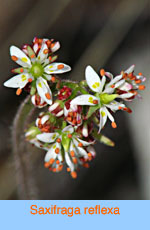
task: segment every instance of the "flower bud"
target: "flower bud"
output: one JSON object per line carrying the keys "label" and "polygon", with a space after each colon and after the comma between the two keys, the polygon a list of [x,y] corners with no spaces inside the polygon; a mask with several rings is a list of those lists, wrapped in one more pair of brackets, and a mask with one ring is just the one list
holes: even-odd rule
{"label": "flower bud", "polygon": [[50,112],[57,117],[59,117],[63,116],[64,112],[63,113],[63,108],[60,102],[61,101],[55,101],[50,107],[49,105],[48,111]]}
{"label": "flower bud", "polygon": [[40,131],[38,127],[32,126],[34,127],[29,128],[25,134],[25,136],[27,140],[31,140],[35,138],[37,134],[40,134]]}
{"label": "flower bud", "polygon": [[31,97],[31,101],[33,104],[34,105],[39,108],[42,108],[46,106],[48,104],[37,94],[36,94]]}

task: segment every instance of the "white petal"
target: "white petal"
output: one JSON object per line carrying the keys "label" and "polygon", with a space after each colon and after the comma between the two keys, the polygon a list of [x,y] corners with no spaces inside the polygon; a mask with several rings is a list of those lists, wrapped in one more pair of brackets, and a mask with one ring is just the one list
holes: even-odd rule
{"label": "white petal", "polygon": [[101,107],[99,111],[100,115],[100,119],[99,128],[99,133],[101,130],[104,126],[107,120],[107,112],[105,107]]}
{"label": "white petal", "polygon": [[121,86],[119,88],[120,90],[127,91],[131,90],[133,88],[132,84],[130,84],[126,82]]}
{"label": "white petal", "polygon": [[133,65],[129,67],[129,68],[124,72],[128,74],[133,72],[135,67],[135,65]]}
{"label": "white petal", "polygon": [[34,105],[39,108],[43,108],[43,107],[47,106],[47,104],[40,96],[40,101],[38,105],[37,106],[36,99],[36,95],[34,95],[31,97],[31,101],[33,104]]}
{"label": "white petal", "polygon": [[63,63],[53,63],[48,65],[44,68],[44,72],[48,74],[53,74],[51,73],[56,74],[63,73],[67,72],[71,70],[71,67],[70,66]]}
{"label": "white petal", "polygon": [[47,121],[49,120],[50,116],[48,115],[44,115],[41,119],[41,123],[42,125]]}
{"label": "white petal", "polygon": [[61,117],[64,113],[64,111],[62,110],[56,114],[56,117]]}
{"label": "white petal", "polygon": [[125,80],[123,79],[119,81],[115,84],[115,88],[117,88],[121,86],[125,83]]}
{"label": "white petal", "polygon": [[54,143],[50,148],[48,152],[47,152],[45,157],[44,160],[45,162],[49,162],[51,158],[52,159],[56,159],[57,155],[55,152],[55,148],[56,144]]}
{"label": "white petal", "polygon": [[87,151],[91,153],[94,158],[96,156],[96,152],[94,148],[92,147],[94,146],[88,146],[87,149]]}
{"label": "white petal", "polygon": [[40,140],[39,142],[36,138],[31,140],[30,139],[30,143],[34,144],[35,146],[39,148],[44,149],[43,145],[42,147]]}
{"label": "white petal", "polygon": [[146,81],[146,77],[141,75],[137,75],[136,78],[142,80],[140,81],[145,82]]}
{"label": "white petal", "polygon": [[57,51],[60,47],[60,43],[58,41],[52,44],[54,44],[54,45],[51,49],[51,50],[53,53]]}
{"label": "white petal", "polygon": [[56,102],[55,103],[50,106],[49,105],[48,111],[52,112],[53,111],[60,105],[58,104],[60,103]]}
{"label": "white petal", "polygon": [[[85,146],[88,146],[94,143],[96,141],[91,142],[87,142],[82,140],[78,138],[76,138],[78,142],[82,143],[84,147]],[[74,142],[74,139],[73,140]]]}
{"label": "white petal", "polygon": [[88,128],[87,123],[84,123],[83,126],[82,130],[82,134],[84,137],[88,137]]}
{"label": "white petal", "polygon": [[65,117],[68,116],[69,111],[66,107],[65,105],[64,108],[64,115]]}
{"label": "white petal", "polygon": [[70,104],[73,105],[93,105],[94,107],[95,103],[92,102],[94,101],[98,101],[99,104],[99,99],[96,97],[92,95],[88,94],[86,95],[82,95],[78,96],[72,100]]}
{"label": "white petal", "polygon": [[118,102],[114,100],[115,101],[113,101],[109,104],[105,105],[106,107],[110,109],[114,112],[120,109],[119,108],[119,107],[123,108],[126,106],[122,103]]}
{"label": "white petal", "polygon": [[108,85],[109,86],[114,84],[122,79],[122,74],[117,76],[113,79],[112,79]]}
{"label": "white petal", "polygon": [[72,161],[71,160],[70,156],[69,156],[68,152],[65,152],[65,159],[67,164],[71,171],[74,171],[75,167]]}
{"label": "white petal", "polygon": [[50,81],[52,77],[52,75],[48,74],[44,74],[44,75],[48,81]]}
{"label": "white petal", "polygon": [[85,72],[85,77],[88,85],[92,91],[96,92],[100,92],[101,84],[100,77],[98,75],[91,66],[87,66]]}
{"label": "white petal", "polygon": [[35,43],[33,47],[34,52],[37,53],[39,47],[37,43]]}
{"label": "white petal", "polygon": [[24,52],[17,47],[15,46],[11,46],[10,49],[10,55],[13,56],[17,57],[19,59],[15,61],[15,62],[24,67],[31,67],[31,62],[30,60]]}
{"label": "white petal", "polygon": [[[52,94],[50,89],[48,85],[46,80],[41,77],[39,77],[36,82],[36,84],[37,90],[40,96],[43,100],[47,102],[47,104],[50,104],[51,106],[52,102]],[[48,94],[50,96],[50,100],[46,95]]]}
{"label": "white petal", "polygon": [[131,93],[125,93],[120,95],[119,94],[118,98],[123,98],[121,99],[129,98],[135,95]]}
{"label": "white petal", "polygon": [[75,145],[72,140],[70,144],[70,150],[69,148],[70,153],[72,151],[74,151],[76,155],[76,150]]}
{"label": "white petal", "polygon": [[34,79],[33,78],[30,74],[25,73],[27,74],[19,74],[11,78],[7,81],[4,83],[4,86],[12,88],[24,88],[27,83],[28,83],[28,79],[30,78]]}
{"label": "white petal", "polygon": [[37,118],[35,122],[36,126],[38,127],[38,126],[40,119],[41,118]]}
{"label": "white petal", "polygon": [[58,133],[41,133],[43,134],[39,134],[36,136],[38,140],[39,140],[46,143],[50,143],[54,142],[59,135]]}
{"label": "white petal", "polygon": [[119,75],[117,76],[113,79],[107,84],[106,84],[105,88],[104,93],[112,94],[114,92],[115,88],[110,87],[113,85],[114,85],[114,84],[122,79],[122,75]]}
{"label": "white petal", "polygon": [[86,150],[81,147],[77,147],[77,152],[78,150],[79,155],[85,158],[89,158],[88,157]]}
{"label": "white petal", "polygon": [[103,86],[104,87],[106,81],[106,77],[104,76],[103,75],[100,87],[100,92],[99,90],[100,94],[103,90]]}
{"label": "white petal", "polygon": [[114,122],[114,118],[108,110],[109,109],[105,108],[107,113],[107,115],[111,122]]}
{"label": "white petal", "polygon": [[70,133],[70,134],[74,132],[74,128],[70,125],[67,126],[61,131],[64,132]]}
{"label": "white petal", "polygon": [[109,77],[111,81],[113,79],[113,75],[109,72],[105,72],[105,76]]}
{"label": "white petal", "polygon": [[45,54],[45,50],[48,50],[47,44],[45,43],[43,43],[41,48],[38,54],[37,59],[40,63],[44,63],[42,62],[48,57],[48,53],[46,52]]}
{"label": "white petal", "polygon": [[103,92],[103,93],[112,94],[115,90],[115,88],[113,88],[110,86],[106,86],[104,91]]}

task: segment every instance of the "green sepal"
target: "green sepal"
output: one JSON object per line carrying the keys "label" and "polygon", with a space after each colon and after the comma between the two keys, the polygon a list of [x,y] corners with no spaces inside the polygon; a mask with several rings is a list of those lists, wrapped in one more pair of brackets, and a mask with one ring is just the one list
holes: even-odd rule
{"label": "green sepal", "polygon": [[99,103],[98,105],[92,106],[90,106],[87,113],[86,118],[87,119],[92,116],[95,111],[96,113],[96,109],[97,111],[101,106]]}
{"label": "green sepal", "polygon": [[32,85],[30,91],[30,95],[33,96],[36,92],[36,87]]}
{"label": "green sepal", "polygon": [[50,63],[54,62],[58,57],[58,55],[54,55],[56,56],[51,56],[51,58]]}
{"label": "green sepal", "polygon": [[[26,135],[26,137],[28,140],[31,140],[34,139],[36,137],[36,135],[41,134],[41,132],[38,127],[35,126],[30,127],[26,132],[26,134],[28,134],[28,135]],[[29,132],[30,132],[30,133]],[[29,134],[28,134],[29,133]]]}
{"label": "green sepal", "polygon": [[86,89],[80,86],[79,89],[79,91],[83,94],[89,94],[89,92],[85,90]]}
{"label": "green sepal", "polygon": [[100,94],[99,97],[102,104],[108,104],[114,100],[114,99],[118,97],[118,94],[111,94],[103,93],[105,94]]}
{"label": "green sepal", "polygon": [[62,130],[67,126],[67,122],[65,121],[62,122],[62,128],[61,126]]}
{"label": "green sepal", "polygon": [[55,117],[52,113],[48,113],[48,115],[51,117],[49,119],[52,124],[56,124],[56,118],[57,120],[56,115]]}
{"label": "green sepal", "polygon": [[115,146],[115,144],[112,140],[105,136],[101,134],[99,134],[98,135],[97,130],[94,130],[92,133],[93,137],[102,143],[108,146],[113,147]]}
{"label": "green sepal", "polygon": [[24,69],[23,70],[25,69],[22,67],[18,68],[16,68],[12,70],[13,73],[24,74],[26,74],[20,70]]}
{"label": "green sepal", "polygon": [[71,139],[67,137],[67,135],[66,134],[62,134],[62,143],[63,147],[66,152],[69,150]]}
{"label": "green sepal", "polygon": [[78,86],[78,83],[70,82],[61,82],[61,87],[66,86],[70,88],[75,90]]}
{"label": "green sepal", "polygon": [[87,84],[86,80],[82,80],[82,82],[81,80],[79,84],[82,88],[83,87],[87,86]]}
{"label": "green sepal", "polygon": [[[27,51],[30,58],[33,58],[33,56],[34,56],[34,58],[37,56],[35,54],[32,48],[30,46],[27,46]],[[34,55],[32,56],[32,55]]]}

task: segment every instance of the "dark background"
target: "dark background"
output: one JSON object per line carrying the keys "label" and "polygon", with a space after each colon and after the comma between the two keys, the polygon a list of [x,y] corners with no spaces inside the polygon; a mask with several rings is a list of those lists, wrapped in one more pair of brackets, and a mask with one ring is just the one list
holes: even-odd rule
{"label": "dark background", "polygon": [[[150,51],[150,9],[148,0],[56,0],[0,0],[0,106],[0,199],[114,199],[150,199],[150,97],[149,93]],[[21,178],[22,168],[16,167],[19,163],[12,153],[11,141],[12,123],[18,107],[27,94],[23,93],[19,98],[15,94],[15,90],[3,87],[3,82],[12,76],[11,69],[17,66],[11,60],[9,56],[9,45],[15,45],[20,47],[25,43],[31,43],[34,36],[40,37],[53,38],[60,41],[62,47],[59,52],[59,61],[69,64],[72,68],[72,73],[64,75],[75,80],[84,79],[84,72],[86,65],[90,64],[98,71],[102,67],[111,72],[117,74],[131,65],[136,63],[136,72],[142,72],[147,76],[146,91],[142,92],[143,100],[133,102],[130,106],[133,110],[132,115],[120,112],[115,115],[118,126],[117,130],[112,129],[109,122],[106,127],[104,133],[116,142],[115,148],[108,147],[101,144],[96,144],[97,157],[92,163],[89,169],[81,169],[77,179],[73,180],[65,170],[58,174],[53,174],[43,167],[43,161],[44,153],[27,145],[26,151],[20,148],[21,164],[25,171]],[[23,188],[25,183],[25,191],[21,192],[20,188]]]}

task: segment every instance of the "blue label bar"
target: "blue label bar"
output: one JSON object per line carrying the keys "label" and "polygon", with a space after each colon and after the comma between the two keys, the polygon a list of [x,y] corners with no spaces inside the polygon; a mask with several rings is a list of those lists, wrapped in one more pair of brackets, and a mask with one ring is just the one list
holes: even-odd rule
{"label": "blue label bar", "polygon": [[82,229],[80,228],[93,229],[94,226],[98,229],[120,229],[118,230],[127,229],[143,229],[144,226],[149,226],[149,209],[150,201],[99,201],[101,200],[93,201],[53,201],[49,201],[0,201],[1,208],[0,211],[0,223],[1,229],[16,229],[14,230],[21,229],[52,229],[53,226],[56,229]]}

